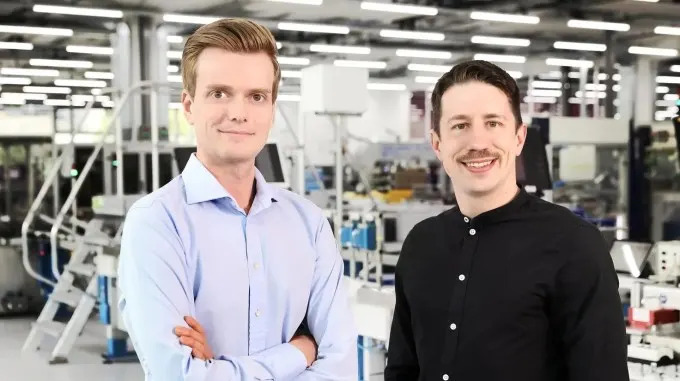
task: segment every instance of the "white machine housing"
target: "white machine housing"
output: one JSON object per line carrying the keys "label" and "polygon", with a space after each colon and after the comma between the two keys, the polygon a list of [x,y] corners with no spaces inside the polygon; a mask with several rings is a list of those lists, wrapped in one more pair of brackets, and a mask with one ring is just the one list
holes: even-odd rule
{"label": "white machine housing", "polygon": [[361,115],[366,111],[369,103],[368,90],[368,70],[363,68],[341,67],[330,64],[319,64],[302,69],[301,90],[301,99],[300,106],[304,112],[312,112],[322,114],[332,114]]}

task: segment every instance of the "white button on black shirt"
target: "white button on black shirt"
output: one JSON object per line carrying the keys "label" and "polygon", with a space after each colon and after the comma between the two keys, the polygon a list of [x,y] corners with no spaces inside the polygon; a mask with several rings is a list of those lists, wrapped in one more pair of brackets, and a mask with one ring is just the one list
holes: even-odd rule
{"label": "white button on black shirt", "polygon": [[476,234],[476,230],[474,229],[470,229],[469,232],[470,235],[473,236]]}

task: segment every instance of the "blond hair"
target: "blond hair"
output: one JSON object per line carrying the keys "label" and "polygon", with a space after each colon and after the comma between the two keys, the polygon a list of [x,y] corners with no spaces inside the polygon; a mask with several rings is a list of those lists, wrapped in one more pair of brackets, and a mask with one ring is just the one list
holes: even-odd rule
{"label": "blond hair", "polygon": [[205,49],[211,47],[221,48],[234,53],[257,53],[264,52],[270,57],[274,68],[273,99],[276,99],[279,84],[281,77],[280,67],[277,58],[277,48],[275,39],[271,32],[265,27],[247,19],[237,18],[226,18],[211,23],[198,28],[187,40],[183,52],[181,66],[184,89],[193,97],[196,89],[196,68],[199,55]]}

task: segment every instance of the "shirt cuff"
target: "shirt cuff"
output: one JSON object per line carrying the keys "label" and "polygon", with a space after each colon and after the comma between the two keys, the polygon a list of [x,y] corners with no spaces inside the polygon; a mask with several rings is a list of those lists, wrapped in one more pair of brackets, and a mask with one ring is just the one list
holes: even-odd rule
{"label": "shirt cuff", "polygon": [[264,357],[263,361],[270,370],[276,380],[283,380],[294,379],[306,370],[307,366],[307,361],[302,351],[298,349],[290,343],[283,343],[257,354],[258,357]]}

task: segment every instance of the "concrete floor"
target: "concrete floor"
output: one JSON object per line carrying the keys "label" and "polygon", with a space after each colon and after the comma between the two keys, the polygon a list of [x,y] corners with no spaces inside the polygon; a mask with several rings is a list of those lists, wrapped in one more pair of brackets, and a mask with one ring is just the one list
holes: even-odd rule
{"label": "concrete floor", "polygon": [[104,327],[96,321],[89,322],[82,336],[80,336],[69,358],[69,363],[61,365],[48,365],[49,354],[48,349],[52,349],[54,341],[50,339],[45,339],[41,352],[29,353],[21,353],[21,347],[30,330],[32,318],[14,318],[0,317],[0,366],[3,380],[58,381],[144,381],[144,376],[139,363],[104,365],[100,355],[106,350],[105,331]]}

